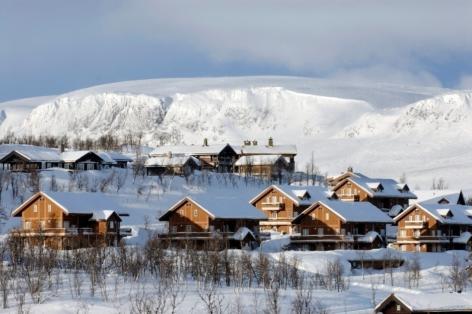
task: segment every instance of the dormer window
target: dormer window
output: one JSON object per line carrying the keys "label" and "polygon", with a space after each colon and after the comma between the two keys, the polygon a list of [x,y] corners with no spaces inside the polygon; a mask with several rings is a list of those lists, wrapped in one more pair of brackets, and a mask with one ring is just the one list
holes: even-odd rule
{"label": "dormer window", "polygon": [[398,191],[404,193],[409,192],[410,190],[407,184],[397,184],[396,186]]}
{"label": "dormer window", "polygon": [[371,182],[367,183],[367,186],[372,190],[375,192],[380,192],[384,190],[384,189],[381,183],[379,182]]}
{"label": "dormer window", "polygon": [[453,217],[453,214],[451,210],[449,209],[439,209],[437,210],[440,215],[444,218],[449,218]]}

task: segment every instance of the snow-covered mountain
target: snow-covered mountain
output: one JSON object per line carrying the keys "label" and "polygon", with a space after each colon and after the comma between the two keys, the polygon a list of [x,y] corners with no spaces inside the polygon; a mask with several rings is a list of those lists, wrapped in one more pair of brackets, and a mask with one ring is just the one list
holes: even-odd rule
{"label": "snow-covered mountain", "polygon": [[257,139],[262,143],[271,135],[277,143],[296,143],[299,149],[298,166],[302,170],[312,151],[321,170],[336,173],[350,165],[373,176],[386,175],[397,177],[405,171],[412,181],[427,187],[434,177],[444,177],[451,186],[469,185],[465,170],[472,170],[472,153],[468,149],[472,143],[472,92],[447,90],[438,88],[410,87],[380,84],[371,86],[315,79],[284,77],[239,77],[235,78],[207,78],[151,80],[114,83],[75,91],[62,95],[7,102],[0,105],[0,134],[10,131],[20,134],[36,134],[67,135],[71,137],[95,137],[109,132],[118,135],[142,131],[146,142],[152,145],[181,142],[199,144],[205,136],[212,142],[227,142],[240,143],[245,139]]}

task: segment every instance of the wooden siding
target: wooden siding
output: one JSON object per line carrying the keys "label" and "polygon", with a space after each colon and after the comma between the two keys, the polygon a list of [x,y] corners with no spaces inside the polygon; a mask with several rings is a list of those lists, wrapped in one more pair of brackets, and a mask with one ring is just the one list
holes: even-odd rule
{"label": "wooden siding", "polygon": [[288,197],[275,188],[271,188],[256,201],[252,204],[257,208],[265,212],[269,220],[261,222],[261,230],[264,231],[273,230],[286,233],[292,233],[292,219],[301,213],[308,206],[298,206]]}
{"label": "wooden siding", "polygon": [[169,232],[199,232],[208,231],[210,226],[210,217],[207,212],[194,203],[188,200],[187,200],[172,212],[169,218]]}
{"label": "wooden siding", "polygon": [[400,250],[407,251],[436,252],[455,248],[462,249],[464,248],[455,247],[451,242],[454,237],[458,237],[463,232],[467,231],[472,232],[472,225],[450,225],[452,224],[443,225],[439,222],[430,214],[419,206],[415,206],[413,210],[403,216],[397,223],[397,240],[395,244]]}

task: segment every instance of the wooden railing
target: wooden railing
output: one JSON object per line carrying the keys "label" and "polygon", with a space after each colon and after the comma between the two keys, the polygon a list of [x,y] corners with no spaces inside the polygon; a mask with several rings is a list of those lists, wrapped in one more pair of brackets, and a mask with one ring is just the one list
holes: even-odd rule
{"label": "wooden railing", "polygon": [[408,221],[409,220],[405,221],[405,228],[413,229],[414,228],[419,228],[421,229],[426,227],[428,222],[420,220]]}
{"label": "wooden railing", "polygon": [[63,235],[93,235],[98,234],[91,228],[53,228],[31,229],[26,229],[16,229],[12,230],[12,234],[25,235],[38,235],[51,236],[58,235],[56,236]]}

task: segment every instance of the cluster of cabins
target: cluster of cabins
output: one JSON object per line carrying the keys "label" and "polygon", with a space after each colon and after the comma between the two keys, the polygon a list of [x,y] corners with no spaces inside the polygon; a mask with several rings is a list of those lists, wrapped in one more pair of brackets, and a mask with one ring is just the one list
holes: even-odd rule
{"label": "cluster of cabins", "polygon": [[184,198],[167,210],[159,219],[169,223],[168,233],[161,236],[175,241],[192,240],[203,242],[216,237],[223,237],[233,240],[241,240],[241,233],[246,237],[244,244],[251,241],[261,241],[274,232],[287,235],[290,239],[290,248],[308,250],[367,249],[383,247],[389,245],[403,251],[438,252],[451,249],[471,249],[472,237],[472,206],[466,206],[462,192],[438,197],[419,202],[406,184],[400,184],[392,179],[370,178],[349,168],[344,174],[329,179],[329,188],[317,186],[270,185],[252,198],[234,195],[194,195]]}
{"label": "cluster of cabins", "polygon": [[[251,141],[245,140],[242,145],[224,144],[208,144],[208,140],[204,138],[203,145],[168,145],[157,147],[144,156],[144,166],[148,175],[188,175],[197,170],[207,170],[216,172],[233,173],[271,179],[281,179],[285,174],[294,172],[295,166],[295,158],[297,150],[295,145],[275,145],[273,139],[269,138],[266,144],[260,144],[255,140]],[[72,170],[98,170],[109,167],[125,167],[134,160],[130,157],[117,152],[109,151],[62,151],[58,149],[20,144],[2,144],[0,148],[0,167],[14,171],[28,172],[56,167]]]}
{"label": "cluster of cabins", "polygon": [[247,140],[242,145],[224,144],[216,144],[210,145],[205,138],[202,145],[188,145],[162,146],[155,149],[149,153],[149,157],[144,164],[148,175],[160,175],[165,174],[186,175],[191,173],[196,170],[208,170],[218,172],[228,172],[265,178],[277,179],[288,173],[294,172],[295,166],[295,158],[297,150],[295,145],[275,145],[273,139],[269,138],[266,145],[260,144],[255,140],[251,141]]}
{"label": "cluster of cabins", "polygon": [[98,152],[85,150],[81,151],[61,151],[58,149],[29,145],[17,144],[2,144],[0,147],[0,167],[5,170],[24,172],[28,172],[42,170],[50,168],[62,168],[70,170],[76,170],[80,171],[91,170],[99,170],[103,168],[115,167],[126,168],[129,162],[133,162],[131,158],[120,153],[112,151],[102,151]]}

